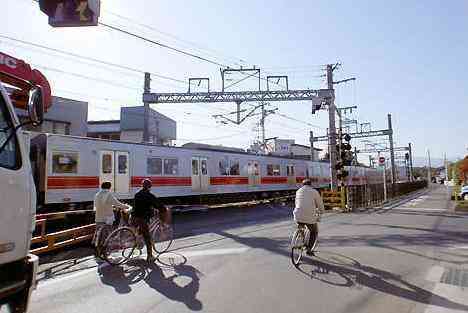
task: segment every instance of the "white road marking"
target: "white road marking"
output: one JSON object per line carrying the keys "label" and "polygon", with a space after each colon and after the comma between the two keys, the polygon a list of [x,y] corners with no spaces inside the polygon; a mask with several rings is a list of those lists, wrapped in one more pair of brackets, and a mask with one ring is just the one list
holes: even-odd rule
{"label": "white road marking", "polygon": [[457,245],[453,246],[447,248],[451,250],[456,249],[464,250],[468,249],[468,245]]}
{"label": "white road marking", "polygon": [[[468,307],[468,301],[467,292],[466,288],[461,287],[447,284],[443,283],[440,283],[443,273],[444,275],[445,268],[441,266],[432,266],[426,276],[426,280],[436,283],[431,293],[438,297],[444,298],[450,301],[452,307],[450,308],[445,307],[437,305],[428,304],[425,308],[424,313],[451,313],[466,312],[466,310],[462,310],[463,306]],[[420,312],[419,310],[416,311]]]}
{"label": "white road marking", "polygon": [[456,313],[467,312],[468,304],[467,290],[461,287],[456,286],[442,283],[438,283],[432,291],[433,294],[446,299],[450,301],[453,306],[457,308],[449,308],[436,305],[428,305],[423,313]]}
{"label": "white road marking", "polygon": [[445,270],[443,267],[439,266],[433,266],[429,271],[426,277],[427,282],[428,281],[435,282],[439,283]]}
{"label": "white road marking", "polygon": [[425,212],[423,211],[432,212],[444,212],[447,210],[441,209],[429,208],[425,208],[407,207],[396,207],[398,208],[394,208],[394,210],[399,210],[414,211],[418,211]]}
{"label": "white road marking", "polygon": [[[161,255],[159,258],[165,259],[166,258],[173,258],[174,253],[179,254],[187,258],[191,257],[210,256],[219,255],[240,254],[248,251],[251,248],[245,247],[241,247],[237,248],[227,248],[215,249],[183,251],[176,251],[173,253],[169,252]],[[58,278],[52,278],[38,284],[38,288],[42,288],[58,283],[66,281],[71,279],[75,279],[88,273],[97,272],[97,269],[101,269],[111,265],[105,262],[98,265],[97,268],[92,268],[80,270],[79,272],[62,277]],[[142,258],[146,257],[146,253],[139,255],[138,257]]]}

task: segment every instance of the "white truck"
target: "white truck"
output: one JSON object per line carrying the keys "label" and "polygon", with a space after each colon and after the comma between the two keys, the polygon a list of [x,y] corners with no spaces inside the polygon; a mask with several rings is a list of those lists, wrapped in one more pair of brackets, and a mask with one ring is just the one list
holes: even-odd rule
{"label": "white truck", "polygon": [[[22,127],[27,124],[37,125],[41,123],[44,110],[51,104],[50,86],[42,74],[36,70],[32,70],[29,65],[22,61],[0,52],[0,310],[4,306],[12,312],[26,312],[31,294],[36,284],[36,275],[38,264],[38,257],[29,253],[32,234],[35,226],[36,196],[27,143],[28,134],[22,131]],[[15,108],[23,109],[26,113],[21,122],[15,112]],[[15,87],[7,90],[4,84]]]}

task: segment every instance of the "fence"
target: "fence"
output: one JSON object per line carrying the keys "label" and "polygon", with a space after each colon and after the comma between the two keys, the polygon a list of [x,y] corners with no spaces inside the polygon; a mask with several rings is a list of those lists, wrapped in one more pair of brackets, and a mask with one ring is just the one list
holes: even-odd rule
{"label": "fence", "polygon": [[[364,185],[348,186],[347,201],[349,209],[352,209],[370,207],[382,205],[385,199],[384,184],[375,184],[373,185]],[[427,187],[427,181],[416,181],[412,182],[407,182],[397,183],[392,186],[392,184],[387,184],[387,198],[389,199],[407,194],[420,189]]]}

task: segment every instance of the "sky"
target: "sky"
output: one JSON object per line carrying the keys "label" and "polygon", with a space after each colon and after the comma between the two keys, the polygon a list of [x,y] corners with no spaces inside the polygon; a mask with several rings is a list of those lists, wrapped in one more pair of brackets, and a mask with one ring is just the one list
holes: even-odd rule
{"label": "sky", "polygon": [[[336,105],[341,106],[359,106],[347,118],[370,123],[373,130],[387,129],[387,114],[392,114],[395,146],[407,146],[411,141],[416,162],[424,165],[428,148],[434,164],[439,164],[445,153],[449,159],[461,158],[468,153],[468,12],[468,1],[282,1],[244,0],[232,1],[132,0],[102,0],[100,21],[232,67],[256,65],[263,75],[288,75],[290,89],[324,89],[324,64],[342,64],[334,73],[334,80],[356,77],[356,81],[336,85]],[[64,55],[9,39],[5,36],[137,69],[167,76],[187,82],[189,77],[206,77],[210,79],[210,91],[219,90],[221,85],[220,66],[167,50],[102,26],[78,28],[52,28],[33,0],[2,0],[2,6],[5,13],[0,22],[0,51],[25,60],[43,72],[51,83],[54,95],[89,101],[89,120],[118,119],[121,106],[142,105],[143,74],[100,64]],[[258,118],[250,118],[240,125],[218,123],[211,115],[233,112],[235,104],[230,103],[156,104],[153,108],[177,121],[177,144],[193,141],[247,148],[256,138]],[[312,116],[310,102],[271,102],[270,109],[278,108],[278,114],[269,115],[266,122],[266,137],[294,138],[298,144],[308,144],[310,129],[317,136],[326,134],[329,114],[324,110]],[[151,87],[153,92],[187,92],[187,83],[161,79],[153,75]],[[257,88],[258,81],[248,79],[228,90],[251,90]],[[355,138],[351,143],[361,149],[366,144]],[[232,75],[228,84],[244,77]],[[385,138],[369,138],[373,142],[383,142]],[[256,103],[244,103],[242,108],[249,108]],[[267,87],[262,79],[262,90]]]}

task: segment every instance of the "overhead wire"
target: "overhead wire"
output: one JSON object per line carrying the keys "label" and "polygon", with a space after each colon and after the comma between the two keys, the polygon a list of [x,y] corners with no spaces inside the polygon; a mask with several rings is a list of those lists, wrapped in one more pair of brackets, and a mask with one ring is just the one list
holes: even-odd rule
{"label": "overhead wire", "polygon": [[[144,74],[146,71],[119,64],[114,63],[102,60],[92,57],[80,55],[72,52],[50,47],[29,41],[23,40],[16,38],[0,34],[0,38],[2,38],[28,45],[66,55],[72,56],[76,58],[84,59],[90,61],[125,70],[142,74]],[[178,79],[157,73],[151,72],[151,74],[162,79],[174,81],[179,83],[188,84],[188,82]]]}

